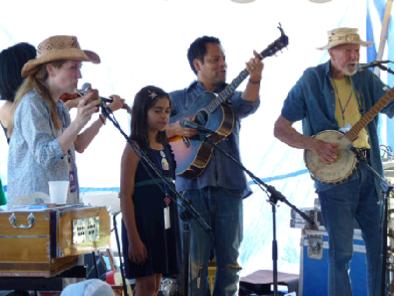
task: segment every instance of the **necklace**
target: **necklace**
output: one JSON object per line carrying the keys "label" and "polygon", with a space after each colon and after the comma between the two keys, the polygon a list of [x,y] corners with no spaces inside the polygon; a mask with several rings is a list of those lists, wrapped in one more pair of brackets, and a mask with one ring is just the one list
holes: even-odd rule
{"label": "necklace", "polygon": [[[162,150],[160,150],[161,162],[161,164],[162,170],[167,171],[169,171],[169,164],[167,160],[165,152]],[[165,196],[163,199],[163,201],[166,207],[168,207],[171,202],[171,198],[169,196],[168,190],[165,186],[164,190]]]}
{"label": "necklace", "polygon": [[345,117],[345,113],[348,106],[352,98],[353,93],[353,89],[351,85],[351,87],[349,95],[347,100],[344,106],[342,106],[341,100],[336,83],[333,80],[333,85],[335,92],[337,101],[340,107],[341,115],[343,124],[345,125],[346,124]]}
{"label": "necklace", "polygon": [[163,170],[168,171],[169,169],[169,164],[167,160],[165,152],[162,150],[160,151],[161,161],[161,166]]}

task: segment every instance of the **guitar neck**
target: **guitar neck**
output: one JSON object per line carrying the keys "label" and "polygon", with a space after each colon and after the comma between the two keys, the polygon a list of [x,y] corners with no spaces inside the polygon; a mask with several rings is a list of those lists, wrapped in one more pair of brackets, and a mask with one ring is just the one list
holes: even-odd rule
{"label": "guitar neck", "polygon": [[[215,99],[211,101],[211,102],[206,108],[208,112],[212,113],[217,107],[223,103],[234,93],[237,88],[246,77],[249,76],[249,72],[245,69],[240,72],[240,73],[226,88],[217,95]],[[279,24],[278,30],[279,29],[282,35],[269,45],[259,55],[261,60],[266,57],[271,56],[283,48],[288,45],[288,37],[285,35],[283,30]]]}
{"label": "guitar neck", "polygon": [[208,104],[207,108],[210,113],[214,111],[218,106],[226,101],[228,97],[230,97],[242,82],[249,74],[249,72],[245,69],[241,71],[239,75],[234,79],[232,81],[225,89],[218,94],[214,100],[212,100],[210,104]]}
{"label": "guitar neck", "polygon": [[382,109],[389,103],[393,100],[394,96],[394,88],[393,88],[389,90],[388,90],[384,96],[373,105],[367,113],[363,115],[359,121],[348,131],[345,135],[351,142],[357,138],[359,133]]}

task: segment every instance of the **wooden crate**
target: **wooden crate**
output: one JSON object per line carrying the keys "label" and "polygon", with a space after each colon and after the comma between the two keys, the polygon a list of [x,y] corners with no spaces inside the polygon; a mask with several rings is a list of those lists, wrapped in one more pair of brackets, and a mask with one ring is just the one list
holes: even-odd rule
{"label": "wooden crate", "polygon": [[69,205],[60,207],[26,206],[0,212],[0,276],[43,276],[48,277],[59,273],[75,265],[78,255],[89,253],[95,250],[108,248],[110,241],[110,218],[106,207],[90,207],[79,205]]}

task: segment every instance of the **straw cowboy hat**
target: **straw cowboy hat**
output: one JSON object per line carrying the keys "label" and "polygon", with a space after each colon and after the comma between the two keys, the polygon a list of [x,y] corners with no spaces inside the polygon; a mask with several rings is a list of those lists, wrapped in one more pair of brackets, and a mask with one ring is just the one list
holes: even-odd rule
{"label": "straw cowboy hat", "polygon": [[32,59],[25,63],[22,69],[21,74],[23,78],[29,75],[34,73],[39,65],[58,60],[66,60],[89,61],[96,64],[100,63],[100,58],[95,52],[87,50],[82,50],[75,36],[57,35],[59,36],[53,36],[48,38],[39,44],[37,51],[37,55],[35,59]]}
{"label": "straw cowboy hat", "polygon": [[348,28],[345,27],[341,28],[337,28],[330,31],[328,31],[328,42],[325,46],[317,48],[322,50],[327,49],[329,49],[342,44],[358,44],[364,46],[369,46],[373,43],[361,40],[359,34],[357,33],[358,29],[356,28]]}

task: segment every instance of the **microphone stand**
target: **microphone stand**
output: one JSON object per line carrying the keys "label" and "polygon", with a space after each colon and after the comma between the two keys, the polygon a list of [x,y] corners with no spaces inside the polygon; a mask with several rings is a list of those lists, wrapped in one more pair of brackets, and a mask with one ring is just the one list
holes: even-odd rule
{"label": "microphone stand", "polygon": [[[383,191],[383,196],[382,203],[380,211],[380,227],[382,227],[382,249],[381,247],[382,254],[382,258],[381,262],[382,264],[380,274],[380,284],[383,289],[381,289],[381,295],[385,295],[391,290],[389,287],[388,278],[392,278],[387,273],[387,251],[388,253],[387,246],[387,236],[388,218],[387,214],[388,210],[388,201],[390,194],[394,189],[394,186],[389,184],[389,182],[382,176],[367,162],[365,163],[373,173],[375,177],[387,187],[387,191]],[[389,67],[387,67],[380,63],[374,65],[382,70],[386,71],[394,76],[394,71]],[[386,61],[389,62],[393,64],[393,61]],[[378,281],[375,282],[378,284]]]}
{"label": "microphone stand", "polygon": [[[387,245],[388,239],[388,204],[391,193],[394,189],[393,185],[388,184],[388,189],[384,192],[384,196],[382,208],[382,219],[381,223],[382,229],[382,261],[380,283],[381,287],[383,287],[381,290],[381,296],[391,295],[392,291],[392,285],[390,285],[393,276],[393,272],[390,272],[390,269],[393,269],[393,264],[388,261],[388,243]],[[390,268],[387,266],[391,266]]]}
{"label": "microphone stand", "polygon": [[269,198],[269,202],[272,208],[272,223],[273,225],[272,230],[273,234],[272,249],[273,271],[273,284],[274,288],[273,295],[278,296],[278,274],[277,267],[278,251],[276,235],[276,204],[279,200],[285,203],[294,210],[309,223],[312,227],[317,228],[315,222],[307,215],[292,204],[274,187],[265,183],[246,168],[242,163],[229,153],[212,141],[208,135],[211,134],[217,134],[216,132],[205,128],[200,126],[196,129],[200,138],[206,139],[206,142],[210,144],[214,148],[219,151],[228,158],[232,161],[241,169],[248,174],[251,179],[255,182],[258,187],[266,193]]}
{"label": "microphone stand", "polygon": [[[394,190],[394,186],[389,183],[384,176],[383,176],[373,168],[366,159],[365,164],[373,173],[375,179],[376,177],[378,181],[382,183],[382,185],[386,190],[382,189],[383,194],[382,198],[379,202],[380,210],[380,228],[382,236],[381,245],[382,243],[381,250],[382,254],[379,255],[383,257],[378,264],[381,264],[379,270],[380,276],[380,280],[375,280],[375,285],[380,284],[381,290],[380,292],[382,296],[388,295],[388,293],[391,289],[389,284],[387,281],[388,277],[391,278],[387,273],[387,236],[388,218],[387,214],[388,210],[388,204],[391,192]],[[377,268],[378,271],[378,265]]]}
{"label": "microphone stand", "polygon": [[375,63],[369,65],[363,66],[362,70],[370,68],[378,67],[380,69],[386,71],[391,74],[394,75],[394,71],[389,67],[386,67],[383,63],[394,63],[391,61],[379,61]]}
{"label": "microphone stand", "polygon": [[[381,63],[379,63],[375,66],[377,66],[382,70],[384,70],[393,75],[394,75],[394,71],[389,67],[387,67]],[[390,63],[394,64],[393,63],[392,61],[383,61],[386,63]]]}
{"label": "microphone stand", "polygon": [[[211,227],[209,226],[203,218],[191,204],[192,203],[179,194],[174,187],[174,185],[169,179],[165,178],[155,165],[149,158],[143,150],[138,146],[136,142],[132,141],[121,128],[113,113],[111,109],[107,107],[103,102],[100,106],[102,115],[109,119],[122,135],[130,146],[135,152],[143,161],[142,163],[147,172],[151,178],[154,178],[153,174],[150,172],[149,167],[154,173],[155,177],[158,177],[167,187],[174,195],[168,194],[172,201],[182,206],[186,213],[185,217],[189,219],[195,219],[204,231],[208,232],[212,231]],[[124,288],[124,292],[126,296],[127,294],[125,280],[123,280]],[[163,188],[158,183],[158,187],[165,193]],[[123,275],[123,271],[121,274]]]}
{"label": "microphone stand", "polygon": [[393,75],[394,75],[394,71],[390,68],[380,64],[376,66],[378,66],[381,70],[384,70]]}

